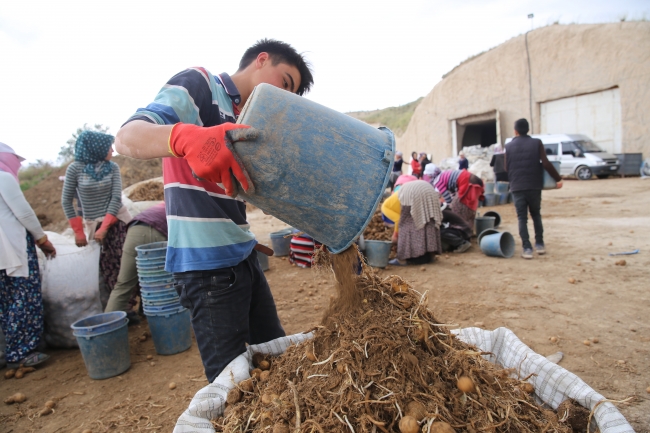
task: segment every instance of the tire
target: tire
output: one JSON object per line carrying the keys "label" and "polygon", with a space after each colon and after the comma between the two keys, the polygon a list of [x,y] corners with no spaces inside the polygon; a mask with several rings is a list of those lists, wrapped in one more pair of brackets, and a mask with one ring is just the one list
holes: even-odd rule
{"label": "tire", "polygon": [[611,175],[607,174],[600,174],[602,175],[597,175],[597,178],[600,179],[606,179]]}
{"label": "tire", "polygon": [[575,174],[576,178],[580,180],[589,180],[593,177],[593,173],[591,169],[589,167],[585,166],[581,166],[576,169]]}

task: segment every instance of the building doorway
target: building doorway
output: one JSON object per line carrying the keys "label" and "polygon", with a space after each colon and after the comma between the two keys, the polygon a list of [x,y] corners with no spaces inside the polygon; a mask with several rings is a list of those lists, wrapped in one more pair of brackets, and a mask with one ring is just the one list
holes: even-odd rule
{"label": "building doorway", "polygon": [[452,120],[451,122],[452,136],[452,156],[456,156],[460,151],[464,147],[479,145],[483,147],[488,147],[496,143],[501,145],[501,140],[499,116],[499,111],[495,110],[489,112]]}

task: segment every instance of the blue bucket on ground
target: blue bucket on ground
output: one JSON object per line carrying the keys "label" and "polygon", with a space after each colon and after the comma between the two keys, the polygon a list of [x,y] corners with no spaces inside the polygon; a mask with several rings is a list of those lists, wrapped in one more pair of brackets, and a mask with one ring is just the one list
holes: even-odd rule
{"label": "blue bucket on ground", "polygon": [[[272,245],[272,249],[274,250],[274,255],[279,256],[288,256],[290,252],[290,245],[293,233],[292,229],[285,229],[279,231],[270,233],[270,237]],[[260,254],[258,252],[258,257]]]}
{"label": "blue bucket on ground", "polygon": [[499,205],[503,205],[508,204],[509,200],[510,193],[508,192],[504,192],[506,193],[500,193],[499,196]]}
{"label": "blue bucket on ground", "polygon": [[238,123],[249,125],[261,132],[257,139],[232,143],[236,154],[252,180],[255,189],[245,192],[239,187],[239,196],[290,225],[298,226],[316,240],[328,246],[333,253],[344,251],[358,238],[370,221],[385,191],[394,162],[395,142],[392,132],[385,128],[375,128],[363,122],[325,107],[310,100],[267,84],[259,84],[254,89],[238,119]]}
{"label": "blue bucket on ground", "polygon": [[485,194],[485,206],[488,207],[497,205],[498,201],[498,195],[494,194]]}
{"label": "blue bucket on ground", "polygon": [[490,228],[483,231],[477,236],[477,244],[480,246],[481,241],[484,236],[492,234],[497,234],[500,232],[494,228]]}
{"label": "blue bucket on ground", "polygon": [[515,247],[515,241],[512,235],[508,232],[500,232],[502,233],[491,234],[483,236],[480,242],[480,247],[483,253],[488,256],[497,257],[510,258],[514,255]]}
{"label": "blue bucket on ground", "polygon": [[492,194],[494,193],[495,183],[493,182],[485,182],[485,185],[484,194]]}
{"label": "blue bucket on ground", "polygon": [[79,320],[71,325],[72,330],[80,349],[89,376],[93,379],[104,379],[117,376],[130,368],[130,357],[126,313],[121,311],[95,315]]}
{"label": "blue bucket on ground", "polygon": [[182,308],[166,313],[158,314],[147,314],[147,319],[156,351],[159,355],[170,355],[182,352],[190,348],[191,344],[191,332],[190,313],[188,309]]}
{"label": "blue bucket on ground", "polygon": [[509,182],[503,182],[501,181],[496,183],[496,191],[494,191],[498,194],[507,193],[509,190]]}
{"label": "blue bucket on ground", "polygon": [[389,258],[392,246],[392,242],[388,241],[369,240],[365,240],[365,254],[369,265],[373,267],[384,268],[388,265]]}
{"label": "blue bucket on ground", "polygon": [[[500,225],[501,221],[501,217],[499,213],[495,211],[488,211],[483,214],[484,217],[495,217],[494,228],[496,228]],[[479,233],[481,232],[476,232]]]}
{"label": "blue bucket on ground", "polygon": [[[543,177],[543,189],[545,190],[552,189],[556,189],[557,187],[557,183],[550,175],[546,170],[544,170]],[[550,161],[558,173],[560,172],[560,161]]]}
{"label": "blue bucket on ground", "polygon": [[488,216],[484,215],[485,216],[475,217],[475,234],[479,234],[488,229],[495,227],[496,218],[492,216]]}
{"label": "blue bucket on ground", "polygon": [[156,259],[162,257],[166,257],[167,247],[167,241],[158,242],[142,245],[135,248],[137,253],[137,258],[142,259]]}

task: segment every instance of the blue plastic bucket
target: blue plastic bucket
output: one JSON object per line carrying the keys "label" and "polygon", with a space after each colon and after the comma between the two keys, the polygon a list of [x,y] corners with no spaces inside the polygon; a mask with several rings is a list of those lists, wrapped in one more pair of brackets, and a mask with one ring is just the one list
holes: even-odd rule
{"label": "blue plastic bucket", "polygon": [[381,268],[385,268],[388,264],[390,254],[392,246],[392,242],[388,241],[369,240],[365,240],[365,254],[367,259],[367,263],[371,266]]}
{"label": "blue plastic bucket", "polygon": [[475,233],[478,234],[482,233],[486,229],[494,228],[495,224],[496,218],[492,216],[487,216],[482,216],[475,218]]}
{"label": "blue plastic bucket", "polygon": [[148,276],[147,275],[139,276],[139,282],[142,284],[161,285],[159,284],[165,283],[166,284],[173,283],[173,277],[171,273],[161,273],[160,275],[156,275]]}
{"label": "blue plastic bucket", "polygon": [[251,178],[254,188],[247,193],[240,189],[239,196],[288,224],[298,227],[318,241],[328,246],[332,252],[338,253],[348,248],[364,230],[371,219],[385,191],[394,162],[395,142],[392,132],[385,128],[375,128],[361,121],[318,104],[310,100],[267,84],[260,84],[254,89],[238,119],[238,123],[249,125],[261,131],[256,140],[233,142],[235,151]]}
{"label": "blue plastic bucket", "polygon": [[176,302],[171,304],[164,305],[154,306],[143,305],[143,307],[145,314],[170,314],[174,312],[180,308],[178,307],[182,307],[179,300],[176,300]]}
{"label": "blue plastic bucket", "polygon": [[164,281],[166,282],[156,283],[140,283],[140,285],[141,289],[145,289],[149,291],[154,291],[163,290],[171,288],[175,287],[174,286],[173,282],[172,282]]}
{"label": "blue plastic bucket", "polygon": [[[105,313],[79,320],[71,325],[82,355],[89,376],[93,379],[105,379],[121,374],[130,367],[130,357],[126,313],[121,311],[111,313]],[[121,312],[122,317],[116,319],[114,315]]]}
{"label": "blue plastic bucket", "polygon": [[164,264],[166,260],[166,256],[157,257],[153,258],[141,258],[136,256],[136,264],[143,265],[145,265]]}
{"label": "blue plastic bucket", "polygon": [[183,308],[182,310],[173,312],[174,313],[163,315],[147,315],[147,319],[156,351],[159,355],[170,355],[182,352],[190,348],[192,340],[191,337],[191,331],[190,314],[189,310]]}
{"label": "blue plastic bucket", "polygon": [[504,192],[506,193],[500,193],[499,196],[499,205],[503,205],[508,204],[509,200],[510,193],[508,192]]}
{"label": "blue plastic bucket", "polygon": [[143,259],[154,259],[162,257],[166,257],[167,247],[167,241],[158,242],[142,245],[135,248],[137,253],[137,257]]}
{"label": "blue plastic bucket", "polygon": [[508,232],[500,232],[502,233],[491,234],[483,236],[480,242],[480,247],[483,253],[488,256],[509,258],[514,255],[515,247],[515,242],[513,236]]}
{"label": "blue plastic bucket", "polygon": [[[495,211],[488,211],[483,214],[484,217],[495,217],[494,228],[496,228],[500,225],[501,221],[501,217],[499,213]],[[479,231],[477,231],[477,233],[482,233]]]}
{"label": "blue plastic bucket", "polygon": [[497,205],[498,200],[498,196],[495,194],[485,194],[485,206],[488,207]]}
{"label": "blue plastic bucket", "polygon": [[138,271],[152,272],[157,271],[164,270],[165,266],[164,262],[160,263],[138,263],[136,264]]}
{"label": "blue plastic bucket", "polygon": [[290,252],[290,245],[292,237],[291,234],[293,233],[292,229],[285,229],[280,231],[270,233],[270,237],[272,245],[272,249],[274,250],[274,255],[279,256],[288,256]]}
{"label": "blue plastic bucket", "polygon": [[499,231],[493,228],[492,228],[482,231],[477,237],[477,242],[480,247],[481,240],[484,236],[492,234],[497,234],[500,232]]}
{"label": "blue plastic bucket", "polygon": [[494,182],[485,182],[485,187],[484,194],[494,194],[495,184]]}
{"label": "blue plastic bucket", "polygon": [[494,191],[498,194],[507,193],[509,190],[509,182],[501,182],[501,181],[496,183],[496,191]]}
{"label": "blue plastic bucket", "polygon": [[[556,189],[557,187],[557,183],[550,175],[546,170],[544,170],[543,177],[544,177],[543,182],[543,189],[545,190],[552,189]],[[560,161],[550,161],[558,173],[560,172]]]}

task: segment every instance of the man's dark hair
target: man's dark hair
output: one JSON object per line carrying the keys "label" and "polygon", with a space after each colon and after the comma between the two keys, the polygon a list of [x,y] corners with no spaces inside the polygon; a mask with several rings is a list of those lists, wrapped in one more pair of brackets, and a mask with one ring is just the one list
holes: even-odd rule
{"label": "man's dark hair", "polygon": [[480,185],[482,188],[484,185],[482,179],[477,176],[473,174],[470,175],[469,183],[471,184]]}
{"label": "man's dark hair", "polygon": [[239,70],[243,70],[253,62],[261,52],[265,52],[269,54],[273,65],[280,63],[284,63],[296,67],[300,74],[301,79],[296,93],[301,96],[308,92],[313,84],[313,77],[310,64],[304,59],[303,55],[298,53],[290,44],[272,39],[260,39],[252,46],[246,50],[239,63]]}
{"label": "man's dark hair", "polygon": [[529,125],[528,121],[524,118],[517,120],[514,125],[514,129],[521,135],[527,135],[529,131]]}

